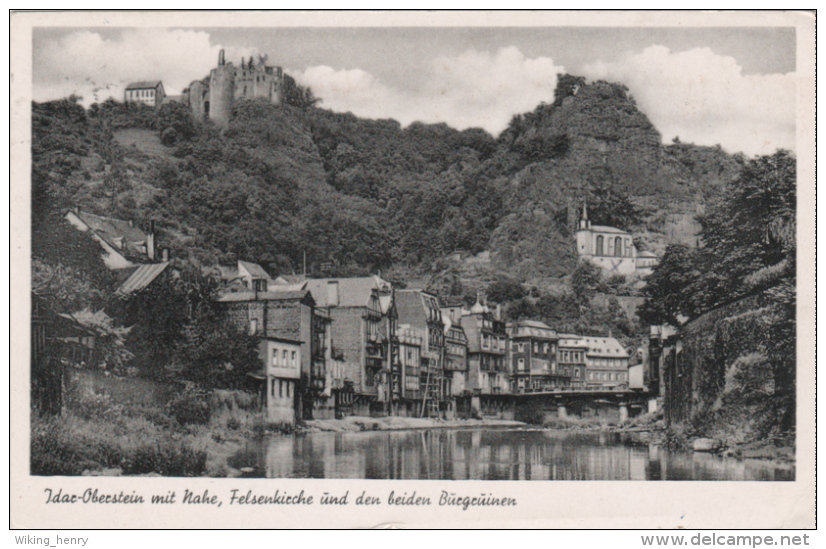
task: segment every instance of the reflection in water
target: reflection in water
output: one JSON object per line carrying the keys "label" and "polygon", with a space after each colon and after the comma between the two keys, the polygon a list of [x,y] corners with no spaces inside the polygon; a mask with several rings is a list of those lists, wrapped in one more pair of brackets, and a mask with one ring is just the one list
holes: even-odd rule
{"label": "reflection in water", "polygon": [[247,464],[255,469],[254,476],[277,478],[431,479],[478,480],[794,480],[794,468],[780,468],[764,461],[728,459],[701,453],[672,453],[653,445],[630,445],[622,443],[619,435],[606,433],[567,433],[556,431],[522,429],[464,430],[434,430],[312,434],[303,436],[265,438],[239,453],[256,462]]}

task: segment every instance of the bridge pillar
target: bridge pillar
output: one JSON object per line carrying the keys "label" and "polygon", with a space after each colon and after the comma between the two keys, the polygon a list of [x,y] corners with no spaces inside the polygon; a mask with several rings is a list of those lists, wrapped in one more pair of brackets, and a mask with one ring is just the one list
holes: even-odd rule
{"label": "bridge pillar", "polygon": [[560,404],[557,406],[558,416],[561,420],[567,418],[567,412],[566,407],[564,404]]}
{"label": "bridge pillar", "polygon": [[620,403],[619,404],[619,417],[620,423],[625,423],[628,419],[628,408],[627,404],[628,403],[622,402]]}

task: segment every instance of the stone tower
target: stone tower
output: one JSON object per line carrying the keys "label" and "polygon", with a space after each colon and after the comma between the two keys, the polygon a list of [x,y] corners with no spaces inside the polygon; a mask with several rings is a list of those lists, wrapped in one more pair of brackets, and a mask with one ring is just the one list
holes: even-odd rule
{"label": "stone tower", "polygon": [[219,54],[218,66],[210,72],[208,117],[212,120],[220,127],[225,128],[228,126],[232,110],[232,106],[235,93],[235,69],[232,63],[226,63],[224,50],[222,49]]}

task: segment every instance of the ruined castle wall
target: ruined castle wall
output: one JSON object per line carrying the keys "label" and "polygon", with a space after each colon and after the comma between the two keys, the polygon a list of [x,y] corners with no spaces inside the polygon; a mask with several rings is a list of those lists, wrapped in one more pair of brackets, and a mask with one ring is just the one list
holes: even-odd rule
{"label": "ruined castle wall", "polygon": [[[725,422],[740,437],[747,437],[753,427],[750,423],[757,418],[751,418],[736,394],[724,394],[727,383],[744,361],[754,361],[756,357],[765,357],[767,343],[770,337],[767,321],[766,299],[764,295],[758,294],[734,302],[709,312],[682,327],[680,334],[663,349],[665,361],[665,403],[667,420],[671,428],[697,429],[704,432],[715,416],[726,415],[729,421]],[[730,433],[721,433],[728,439]]]}
{"label": "ruined castle wall", "polygon": [[189,87],[187,97],[193,117],[196,121],[201,122],[205,121],[207,113],[206,108],[206,100],[207,90],[205,85],[200,81],[194,81]]}
{"label": "ruined castle wall", "polygon": [[280,104],[282,95],[281,91],[282,87],[282,71],[280,67],[267,67],[263,70],[258,68],[248,69],[246,68],[237,70],[236,75],[234,97],[236,100],[241,99],[256,99],[260,98],[276,104]]}

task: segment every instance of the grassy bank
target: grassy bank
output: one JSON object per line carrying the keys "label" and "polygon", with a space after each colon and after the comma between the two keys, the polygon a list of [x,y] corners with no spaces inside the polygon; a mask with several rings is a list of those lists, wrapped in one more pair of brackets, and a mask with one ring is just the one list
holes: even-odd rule
{"label": "grassy bank", "polygon": [[242,391],[218,391],[204,392],[185,388],[170,394],[168,401],[123,399],[104,393],[82,391],[72,393],[63,414],[59,416],[33,416],[31,427],[31,474],[36,475],[142,475],[223,477],[237,474],[227,461],[246,444],[247,440],[272,431],[289,431],[284,426],[263,424],[260,418],[260,404],[256,395]]}

